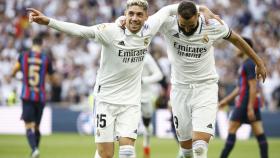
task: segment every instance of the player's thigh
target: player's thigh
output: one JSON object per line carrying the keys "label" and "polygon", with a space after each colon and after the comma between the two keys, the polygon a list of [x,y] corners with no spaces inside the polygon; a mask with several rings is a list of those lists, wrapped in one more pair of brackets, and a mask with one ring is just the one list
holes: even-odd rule
{"label": "player's thigh", "polygon": [[175,127],[175,131],[179,141],[186,141],[191,139],[192,137],[192,131],[191,114],[191,110],[189,106],[187,101],[189,96],[187,91],[177,88],[172,88],[171,92],[170,101],[172,107],[173,121]]}
{"label": "player's thigh", "polygon": [[39,103],[35,103],[35,121],[36,125],[40,125],[40,123],[42,118],[43,112],[45,105],[46,104],[42,103],[38,102]]}
{"label": "player's thigh", "polygon": [[116,133],[117,138],[124,137],[135,139],[137,138],[138,127],[141,119],[141,107],[136,105],[124,105],[121,110],[122,110],[118,115],[116,119],[116,125],[115,127]]}
{"label": "player's thigh", "polygon": [[28,101],[23,100],[22,103],[22,114],[21,116],[24,121],[27,125],[27,123],[35,122],[36,118],[35,120],[35,109],[33,103],[34,102]]}
{"label": "player's thigh", "polygon": [[153,113],[153,107],[151,102],[142,102],[141,105],[141,111],[142,117],[147,118],[151,118]]}
{"label": "player's thigh", "polygon": [[114,142],[115,138],[115,124],[116,112],[118,109],[116,106],[108,103],[102,102],[95,100],[94,113],[94,119],[95,137],[95,142],[98,143]]}
{"label": "player's thigh", "polygon": [[215,130],[215,126],[216,116],[218,108],[218,88],[217,84],[209,84],[211,85],[206,85],[199,87],[197,87],[195,92],[194,95],[195,96],[191,102],[192,106],[192,122],[193,130],[194,132],[205,133],[212,135],[214,135]]}

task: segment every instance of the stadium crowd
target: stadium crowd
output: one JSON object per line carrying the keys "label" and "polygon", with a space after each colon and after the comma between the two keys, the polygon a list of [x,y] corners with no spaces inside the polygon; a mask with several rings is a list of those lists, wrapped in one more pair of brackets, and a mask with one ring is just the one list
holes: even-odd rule
{"label": "stadium crowd", "polygon": [[[11,105],[17,102],[21,87],[19,79],[21,78],[20,74],[17,75],[18,80],[5,80],[10,74],[13,66],[17,59],[19,53],[28,49],[31,45],[32,37],[40,33],[44,38],[44,47],[45,51],[52,59],[54,67],[57,73],[57,83],[48,86],[49,98],[50,102],[63,103],[71,103],[78,104],[86,101],[94,86],[96,73],[98,69],[100,54],[100,46],[93,41],[83,40],[65,35],[45,27],[40,27],[37,25],[29,24],[26,9],[28,7],[33,7],[41,11],[48,16],[65,21],[77,23],[83,25],[93,25],[105,22],[112,22],[122,14],[127,0],[42,0],[38,1],[34,0],[2,0],[0,3],[0,30],[1,34],[0,39],[0,105]],[[265,101],[265,110],[274,111],[279,110],[280,106],[280,0],[194,0],[199,4],[203,4],[207,6],[215,13],[221,16],[224,21],[234,30],[242,35],[253,39],[256,51],[266,63],[268,74],[265,83],[261,83],[262,91]],[[239,62],[235,55],[235,51],[233,46],[228,47],[229,42],[222,41],[216,44],[215,54],[217,71],[220,76],[220,89],[219,94],[221,98],[232,90],[236,84]],[[170,64],[167,58],[165,46],[162,36],[158,35],[153,40],[150,52],[157,61],[165,77],[161,84],[163,88],[158,92],[159,98],[156,102],[158,107],[165,107],[167,103],[166,93],[170,76]],[[163,6],[177,2],[174,0],[149,0],[149,14],[153,13]]]}

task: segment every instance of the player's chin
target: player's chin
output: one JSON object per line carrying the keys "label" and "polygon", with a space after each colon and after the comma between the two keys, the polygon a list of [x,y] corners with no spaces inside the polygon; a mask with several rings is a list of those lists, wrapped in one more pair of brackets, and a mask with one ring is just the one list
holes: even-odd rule
{"label": "player's chin", "polygon": [[131,26],[130,29],[130,31],[136,33],[134,32],[138,32],[141,28],[140,26]]}

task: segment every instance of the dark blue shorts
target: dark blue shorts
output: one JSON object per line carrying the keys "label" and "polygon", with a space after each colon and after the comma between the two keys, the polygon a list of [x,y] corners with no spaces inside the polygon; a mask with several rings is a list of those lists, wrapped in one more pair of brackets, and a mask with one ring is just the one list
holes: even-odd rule
{"label": "dark blue shorts", "polygon": [[[249,123],[252,121],[249,121],[247,114],[247,108],[243,108],[239,107],[241,108],[234,107],[234,108],[230,116],[230,120],[232,121],[236,121],[242,123]],[[261,117],[260,110],[259,108],[255,109],[254,108],[256,120],[254,121],[261,121]]]}
{"label": "dark blue shorts", "polygon": [[29,122],[34,122],[38,125],[40,124],[43,112],[44,107],[45,105],[44,103],[31,101],[22,100],[22,114],[21,118],[26,122],[28,123]]}

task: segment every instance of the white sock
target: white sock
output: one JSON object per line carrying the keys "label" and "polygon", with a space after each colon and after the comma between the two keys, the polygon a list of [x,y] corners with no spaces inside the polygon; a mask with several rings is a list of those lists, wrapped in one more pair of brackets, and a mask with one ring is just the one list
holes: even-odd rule
{"label": "white sock", "polygon": [[136,158],[135,151],[135,150],[134,146],[130,145],[123,145],[119,147],[119,158]]}
{"label": "white sock", "polygon": [[193,150],[191,149],[185,149],[180,147],[181,153],[183,158],[190,158],[194,157],[192,156],[193,154]]}
{"label": "white sock", "polygon": [[202,140],[198,140],[192,143],[194,144],[192,144],[193,150],[193,158],[207,158],[208,144],[208,143]]}
{"label": "white sock", "polygon": [[97,151],[96,149],[94,158],[101,158],[98,153],[98,149]]}

